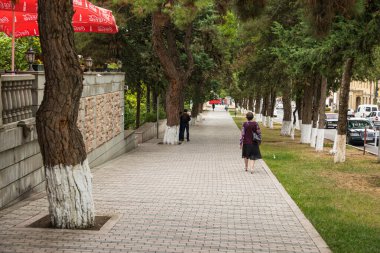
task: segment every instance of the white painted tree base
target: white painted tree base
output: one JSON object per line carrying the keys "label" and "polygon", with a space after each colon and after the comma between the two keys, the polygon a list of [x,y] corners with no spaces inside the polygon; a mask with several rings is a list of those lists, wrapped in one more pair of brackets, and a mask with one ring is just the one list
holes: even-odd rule
{"label": "white painted tree base", "polygon": [[334,155],[335,155],[337,151],[336,152],[337,148],[337,139],[338,135],[336,130],[335,133],[333,148],[329,151],[329,154]]}
{"label": "white painted tree base", "polygon": [[291,130],[291,134],[290,135],[292,140],[296,139],[295,138],[295,132],[296,126],[297,125],[293,124]]}
{"label": "white painted tree base", "polygon": [[202,120],[202,114],[198,114],[197,117],[196,121],[197,121],[201,122]]}
{"label": "white painted tree base", "polygon": [[337,139],[336,152],[334,156],[334,162],[337,163],[341,163],[345,162],[346,144],[346,135],[337,135]]}
{"label": "white painted tree base", "polygon": [[266,120],[267,117],[266,116],[262,116],[262,121],[263,127],[267,127],[266,123],[267,125],[267,118]]}
{"label": "white painted tree base", "polygon": [[51,167],[45,166],[47,196],[49,204],[49,211],[52,223],[54,227],[59,228],[73,229],[78,228],[86,228],[94,225],[95,211],[92,195],[92,177],[87,159],[82,164],[78,164],[74,166],[58,165]]}
{"label": "white painted tree base", "polygon": [[301,143],[310,144],[310,140],[312,125],[310,124],[302,124],[301,127]]}
{"label": "white painted tree base", "polygon": [[262,115],[260,114],[256,114],[255,117],[256,122],[260,122],[262,119]]}
{"label": "white painted tree base", "polygon": [[170,144],[175,145],[173,144],[178,144],[179,140],[179,126],[177,125],[175,126],[168,126],[166,127],[163,142],[165,144]]}
{"label": "white painted tree base", "polygon": [[281,131],[281,135],[284,136],[291,136],[292,124],[292,122],[290,121],[283,121],[282,124]]}
{"label": "white painted tree base", "polygon": [[324,137],[325,129],[318,129],[317,131],[316,144],[315,148],[317,152],[323,152],[324,146]]}
{"label": "white painted tree base", "polygon": [[311,133],[310,142],[310,146],[314,148],[315,148],[316,144],[317,132],[317,128],[312,128]]}
{"label": "white painted tree base", "polygon": [[273,129],[273,118],[269,116],[267,118],[267,126],[271,129]]}
{"label": "white painted tree base", "polygon": [[298,126],[301,131],[302,125],[302,119],[300,120],[298,120]]}

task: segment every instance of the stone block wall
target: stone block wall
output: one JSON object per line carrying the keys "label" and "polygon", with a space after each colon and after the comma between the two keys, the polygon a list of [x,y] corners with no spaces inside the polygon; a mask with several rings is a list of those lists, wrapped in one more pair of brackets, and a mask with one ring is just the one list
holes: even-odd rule
{"label": "stone block wall", "polygon": [[[78,117],[78,126],[82,133],[85,142],[89,163],[92,168],[134,148],[137,146],[134,133],[131,133],[127,136],[124,135],[124,118],[123,114],[124,110],[124,73],[97,73],[86,73],[84,76],[84,85]],[[35,192],[43,191],[45,188],[44,182],[45,178],[44,171],[35,128],[35,114],[43,98],[43,94],[45,79],[44,72],[28,72],[32,73],[35,80],[32,87],[32,106],[33,118],[23,120],[31,130],[30,134],[26,138],[23,134],[23,129],[17,126],[17,122],[0,125],[0,208],[18,200],[26,197]],[[2,103],[0,96],[0,106]]]}

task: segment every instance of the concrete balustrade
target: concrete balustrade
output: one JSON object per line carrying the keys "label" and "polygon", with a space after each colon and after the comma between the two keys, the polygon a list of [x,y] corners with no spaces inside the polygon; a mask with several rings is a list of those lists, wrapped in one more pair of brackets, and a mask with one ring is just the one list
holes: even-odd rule
{"label": "concrete balustrade", "polygon": [[32,117],[32,94],[31,90],[34,79],[35,79],[33,75],[5,75],[1,77],[1,88],[2,110],[2,123],[6,124],[23,120]]}

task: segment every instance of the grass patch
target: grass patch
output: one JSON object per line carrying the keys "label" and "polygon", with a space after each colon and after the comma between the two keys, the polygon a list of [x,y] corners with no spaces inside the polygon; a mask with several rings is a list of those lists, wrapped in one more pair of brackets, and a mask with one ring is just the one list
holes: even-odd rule
{"label": "grass patch", "polygon": [[[334,164],[332,155],[327,154],[331,146],[331,142],[326,143],[326,152],[318,153],[307,145],[299,143],[300,137],[298,132],[296,132],[295,140],[280,135],[280,125],[275,125],[275,129],[261,128],[263,141],[261,148],[261,152],[265,161],[293,199],[322,236],[333,252],[337,253],[341,252],[364,253],[380,252],[380,165],[374,155],[364,155],[359,151],[353,148],[347,148],[346,154],[347,158],[344,164]],[[244,116],[233,117],[239,129],[245,120]]]}

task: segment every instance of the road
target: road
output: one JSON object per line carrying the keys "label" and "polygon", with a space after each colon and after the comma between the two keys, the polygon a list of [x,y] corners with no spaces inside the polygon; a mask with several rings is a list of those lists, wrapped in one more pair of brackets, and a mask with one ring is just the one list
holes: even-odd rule
{"label": "road", "polygon": [[[327,139],[333,141],[334,141],[335,136],[336,132],[336,129],[325,129],[325,139]],[[378,153],[378,147],[374,145],[376,144],[370,143],[368,144],[366,144],[366,151],[375,155],[379,154]],[[275,122],[281,123],[282,121],[283,115],[283,111],[282,109],[278,109],[277,112],[278,116],[276,117]],[[364,146],[358,146],[356,145],[352,147],[354,147],[359,148],[357,149],[363,150]],[[351,144],[350,146],[352,146]]]}

